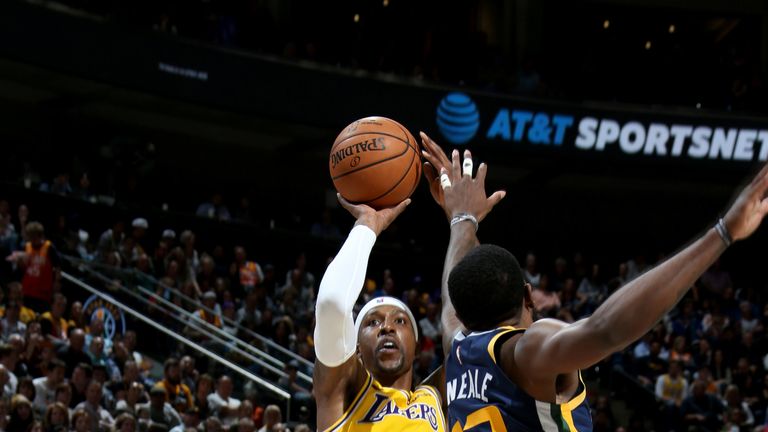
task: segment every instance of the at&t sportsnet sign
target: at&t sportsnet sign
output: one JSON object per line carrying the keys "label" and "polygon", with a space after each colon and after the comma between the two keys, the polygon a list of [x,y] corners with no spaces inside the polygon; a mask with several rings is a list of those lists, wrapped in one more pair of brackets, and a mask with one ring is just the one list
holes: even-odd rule
{"label": "at&t sportsnet sign", "polygon": [[[459,145],[474,140],[479,143],[483,138],[490,143],[499,144],[507,143],[524,146],[547,147],[557,151],[569,151],[622,154],[628,156],[744,161],[768,161],[768,119],[764,125],[725,125],[716,123],[730,123],[729,118],[717,119],[711,122],[679,116],[656,115],[652,112],[625,113],[593,112],[578,114],[573,112],[581,109],[560,109],[529,107],[492,107],[499,103],[477,104],[467,95],[462,93],[451,93],[440,102],[437,112],[437,123],[439,131],[449,143]],[[494,115],[484,117],[483,113],[489,111]],[[483,118],[488,118],[487,122],[480,122]]]}

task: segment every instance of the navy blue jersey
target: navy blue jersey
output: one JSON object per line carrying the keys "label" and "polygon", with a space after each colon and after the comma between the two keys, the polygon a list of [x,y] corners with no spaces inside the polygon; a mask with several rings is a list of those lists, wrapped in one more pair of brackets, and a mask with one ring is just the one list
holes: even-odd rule
{"label": "navy blue jersey", "polygon": [[451,431],[494,432],[518,431],[571,432],[592,431],[591,415],[586,399],[586,388],[579,374],[579,387],[574,398],[563,405],[537,401],[510,380],[496,362],[496,344],[524,330],[511,327],[503,327],[490,331],[467,335],[458,334],[454,340],[446,364],[446,372],[449,427]]}

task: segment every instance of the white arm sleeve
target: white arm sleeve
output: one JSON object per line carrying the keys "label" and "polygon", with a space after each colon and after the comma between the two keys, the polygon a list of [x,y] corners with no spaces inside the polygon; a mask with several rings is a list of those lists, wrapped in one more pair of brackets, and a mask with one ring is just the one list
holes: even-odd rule
{"label": "white arm sleeve", "polygon": [[369,256],[376,239],[376,234],[367,226],[359,225],[353,228],[338,254],[328,267],[320,283],[316,307],[316,325],[314,333],[314,342],[316,357],[321,363],[329,367],[336,367],[347,361],[356,351],[356,336],[352,311],[364,284]]}

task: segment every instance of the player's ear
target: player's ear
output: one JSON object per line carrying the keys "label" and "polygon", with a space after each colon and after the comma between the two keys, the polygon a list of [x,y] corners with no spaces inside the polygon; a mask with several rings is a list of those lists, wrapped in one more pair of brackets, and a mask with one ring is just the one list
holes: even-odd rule
{"label": "player's ear", "polygon": [[523,301],[526,308],[532,311],[534,308],[534,303],[532,299],[532,287],[530,283],[526,283],[524,287],[524,297]]}

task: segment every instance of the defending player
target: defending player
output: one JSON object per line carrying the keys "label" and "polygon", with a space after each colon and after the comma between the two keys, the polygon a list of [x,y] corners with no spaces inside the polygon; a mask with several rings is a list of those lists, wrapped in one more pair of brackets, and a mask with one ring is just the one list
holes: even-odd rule
{"label": "defending player", "polygon": [[340,203],[356,218],[356,223],[341,249],[326,271],[320,285],[316,308],[314,392],[317,404],[317,428],[321,431],[445,431],[440,395],[434,386],[422,385],[413,390],[413,361],[416,353],[417,325],[411,312],[401,301],[390,297],[377,298],[365,305],[354,322],[352,318],[353,307],[362,289],[369,255],[377,237],[408,205],[410,198],[393,208],[376,211],[365,205],[352,205],[339,196]]}
{"label": "defending player", "polygon": [[480,221],[494,205],[486,197],[480,169],[476,180],[471,177],[471,155],[465,151],[464,170],[460,164],[458,152],[454,151],[451,162],[434,142],[422,134],[433,182],[438,168],[444,190],[431,188],[436,200],[443,208],[451,221],[451,235],[444,268],[443,298],[450,301],[464,329],[456,333],[446,363],[447,395],[450,431],[580,431],[593,429],[585,398],[585,390],[579,371],[622,349],[643,335],[679,301],[698,278],[733,242],[749,237],[760,224],[768,209],[768,164],[740,194],[723,219],[688,246],[667,260],[626,285],[605,301],[591,317],[569,324],[551,319],[544,319],[534,322],[531,286],[524,281],[519,265],[513,256],[502,248],[488,245],[478,246],[475,220]]}

